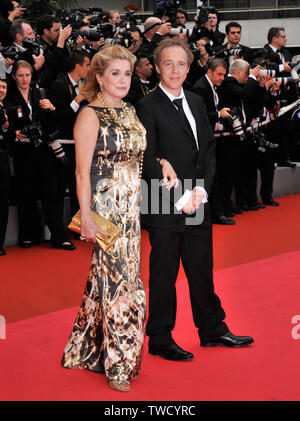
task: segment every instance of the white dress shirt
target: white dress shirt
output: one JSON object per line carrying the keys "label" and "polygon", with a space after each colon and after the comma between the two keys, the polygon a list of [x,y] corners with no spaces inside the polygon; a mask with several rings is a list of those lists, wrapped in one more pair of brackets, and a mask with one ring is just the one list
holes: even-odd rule
{"label": "white dress shirt", "polygon": [[[182,104],[184,112],[191,126],[195,139],[198,151],[199,149],[196,122],[186,99],[183,88],[181,88],[180,96],[176,97],[163,88],[162,84],[160,82],[159,86],[162,90],[167,96],[172,103],[176,99],[182,99]],[[182,210],[188,201],[190,196],[191,192],[190,190],[185,190],[185,192],[181,198],[176,202],[175,206],[178,211]],[[204,194],[204,199],[203,197],[202,203],[206,203],[208,196],[206,190],[200,186],[194,187],[200,191],[200,192]],[[175,109],[177,107],[174,105]]]}

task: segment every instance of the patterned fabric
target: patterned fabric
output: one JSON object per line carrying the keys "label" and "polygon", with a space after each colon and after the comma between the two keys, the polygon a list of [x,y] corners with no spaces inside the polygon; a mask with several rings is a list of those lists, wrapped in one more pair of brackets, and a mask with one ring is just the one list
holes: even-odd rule
{"label": "patterned fabric", "polygon": [[[136,116],[136,125],[128,129],[118,126],[105,108],[93,107],[99,118],[100,127],[91,168],[92,209],[123,228],[123,234],[108,251],[104,252],[95,243],[92,258],[92,263],[82,303],[63,355],[62,366],[69,368],[86,369],[96,372],[105,372],[108,381],[125,381],[137,376],[140,369],[143,350],[146,309],[146,301],[143,286],[139,278],[140,258],[140,189],[139,168],[142,154],[146,147],[145,130]],[[119,115],[122,110],[116,109]]]}

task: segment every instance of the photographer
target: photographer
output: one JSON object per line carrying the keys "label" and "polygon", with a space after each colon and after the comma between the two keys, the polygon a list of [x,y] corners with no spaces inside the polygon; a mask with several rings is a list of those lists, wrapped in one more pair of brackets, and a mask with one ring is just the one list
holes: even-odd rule
{"label": "photographer", "polygon": [[201,11],[194,18],[195,23],[192,36],[190,40],[191,42],[197,39],[205,37],[212,41],[214,47],[219,46],[223,44],[225,38],[225,34],[219,30],[220,17],[217,11],[212,8],[208,8],[208,10]]}
{"label": "photographer", "polygon": [[0,198],[1,196],[0,205],[0,257],[6,254],[5,250],[3,249],[8,221],[9,203],[10,174],[10,170],[8,152],[8,139],[9,121],[4,108],[5,104],[5,99],[7,92],[7,79],[0,79]]}
{"label": "photographer", "polygon": [[[29,48],[28,50],[24,44],[26,40],[34,42],[35,38],[34,32],[29,22],[23,19],[16,19],[12,24],[9,31],[12,42],[11,46],[11,50],[15,49],[16,53],[13,59],[8,59],[10,65],[19,60],[24,60],[28,62],[33,66],[34,70],[34,80],[38,79],[38,72],[44,64],[45,60],[43,50],[37,47],[34,52]],[[10,66],[6,72],[10,73],[12,68]]]}
{"label": "photographer", "polygon": [[[246,162],[248,158],[245,154],[246,148],[246,138],[245,133],[241,130],[230,136],[219,138],[221,152],[219,153],[222,160],[220,167],[222,186],[221,186],[224,199],[225,213],[226,217],[232,217],[236,213],[240,213],[244,210],[259,210],[256,200],[256,178],[247,181],[247,186],[249,193],[245,199],[245,177],[244,173]],[[239,123],[238,127],[245,127],[252,115],[251,107],[257,100],[260,94],[260,86],[256,79],[260,70],[259,65],[252,69],[246,61],[240,59],[236,59],[229,68],[229,73],[222,83],[218,91],[220,109],[225,108],[230,108],[231,112],[235,110],[235,121]],[[234,186],[235,188],[237,209],[234,209],[231,198]],[[230,119],[229,123],[234,120]]]}
{"label": "photographer", "polygon": [[143,51],[149,55],[153,55],[154,50],[162,39],[171,32],[171,23],[167,22],[163,23],[161,19],[153,16],[146,19],[144,23],[144,29],[142,45]]}
{"label": "photographer", "polygon": [[208,38],[200,38],[200,39],[196,41],[196,51],[192,52],[194,53],[194,59],[190,67],[190,69],[187,77],[187,81],[193,85],[199,78],[205,75],[210,58],[211,58],[207,52],[205,46],[209,40]]}
{"label": "photographer", "polygon": [[57,169],[61,165],[55,157],[49,146],[52,139],[51,134],[55,131],[54,105],[47,99],[41,99],[40,91],[35,85],[31,86],[32,68],[27,62],[21,60],[14,64],[12,72],[13,82],[9,87],[7,101],[14,110],[10,116],[10,122],[15,132],[15,140],[12,144],[12,153],[16,179],[19,226],[19,243],[22,248],[28,248],[41,241],[43,225],[38,203],[41,198],[44,215],[51,234],[51,243],[53,247],[68,250],[75,250],[74,246],[70,241],[62,219],[63,213],[59,200],[61,196],[59,179],[57,181]]}
{"label": "photographer", "polygon": [[[93,41],[88,38],[88,35],[84,36],[80,35],[76,36],[75,45],[74,50],[79,51],[84,51],[89,55],[90,61],[94,56],[104,44],[105,40],[101,33],[99,33],[99,37],[96,41],[94,36],[92,37]],[[78,21],[72,24],[72,32],[72,36],[73,34],[77,35],[77,32],[83,31],[90,35],[91,32],[96,35],[96,31],[91,31],[89,26],[83,21]]]}
{"label": "photographer", "polygon": [[0,43],[3,45],[7,45],[10,43],[9,30],[12,23],[15,19],[22,17],[26,9],[21,7],[19,3],[15,1],[5,0],[1,0],[0,3]]}
{"label": "photographer", "polygon": [[[56,109],[56,115],[57,125],[59,129],[58,140],[73,140],[73,130],[76,118],[81,107],[87,104],[86,98],[79,92],[79,85],[86,80],[90,69],[90,59],[88,53],[82,50],[73,52],[68,59],[67,66],[67,73],[58,78],[52,85],[49,91],[49,97]],[[63,179],[68,186],[72,216],[75,215],[79,208],[76,192],[75,167],[75,145],[74,144],[66,144],[62,146],[62,153],[66,153],[69,163],[63,167]],[[62,200],[65,198],[63,194]]]}
{"label": "photographer", "polygon": [[66,64],[68,55],[68,51],[65,44],[71,34],[72,30],[71,24],[63,28],[60,19],[47,15],[40,18],[37,23],[37,33],[39,36],[39,42],[44,51],[45,63],[39,73],[39,84],[45,88],[49,88],[52,82],[56,79],[58,75],[64,71]]}
{"label": "photographer", "polygon": [[253,52],[251,48],[240,44],[242,29],[241,25],[236,22],[231,22],[226,25],[225,30],[226,34],[227,42],[218,49],[216,49],[216,56],[221,57],[220,53],[223,53],[222,57],[228,64],[228,68],[232,64],[235,59],[239,58],[244,60],[248,62],[248,63],[252,63],[254,56]]}
{"label": "photographer", "polygon": [[[283,27],[273,27],[269,29],[267,38],[269,43],[264,46],[264,51],[267,53],[276,55],[278,59],[277,76],[282,77],[287,77],[291,76],[291,69],[292,56],[286,47],[287,38]],[[291,151],[295,148],[292,144],[293,140],[292,125],[290,124],[292,113],[291,111],[280,118],[278,125],[278,129],[280,133],[279,138],[280,139],[277,160],[278,166],[289,167],[295,167],[296,165],[291,162]],[[292,81],[286,84],[281,83],[280,90],[280,95],[279,99],[287,105],[292,103],[298,99],[296,83]]]}

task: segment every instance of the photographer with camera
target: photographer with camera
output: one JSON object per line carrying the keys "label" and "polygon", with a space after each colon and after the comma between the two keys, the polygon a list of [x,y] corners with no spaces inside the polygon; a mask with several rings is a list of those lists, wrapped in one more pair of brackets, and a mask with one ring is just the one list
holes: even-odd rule
{"label": "photographer with camera", "polygon": [[205,47],[209,39],[204,37],[196,41],[196,50],[194,50],[194,44],[190,44],[190,48],[194,55],[194,59],[192,63],[187,77],[187,81],[193,85],[194,85],[197,80],[201,77],[205,75],[209,61],[213,57],[210,57]]}
{"label": "photographer with camera", "polygon": [[73,48],[73,53],[76,49],[76,51],[83,51],[89,55],[90,61],[94,56],[104,44],[105,40],[101,33],[95,30],[91,30],[89,26],[83,21],[78,21],[72,24],[72,36],[76,35],[76,39],[74,40],[75,44]]}
{"label": "photographer with camera", "polygon": [[[218,139],[221,159],[220,167],[221,179],[222,183],[221,188],[224,199],[225,215],[229,218],[245,210],[257,210],[259,209],[256,199],[256,178],[248,179],[245,186],[245,167],[249,165],[252,169],[255,165],[252,159],[246,155],[246,149],[247,139],[244,128],[248,121],[251,113],[251,108],[256,101],[260,94],[260,86],[256,79],[259,74],[260,66],[254,68],[250,68],[249,63],[240,59],[236,59],[229,68],[229,73],[222,83],[218,91],[219,101],[219,108],[229,108],[233,118],[227,120],[233,136],[225,136]],[[231,198],[232,194],[234,187],[235,189],[237,209],[234,209]],[[245,188],[247,188],[247,193],[245,196]]]}
{"label": "photographer with camera", "polygon": [[[287,105],[292,103],[298,99],[296,81],[290,80],[286,85],[283,78],[287,78],[291,77],[292,64],[291,66],[292,56],[286,47],[287,38],[283,27],[273,27],[269,29],[267,37],[269,43],[264,46],[264,52],[271,54],[276,54],[278,57],[278,65],[276,75],[280,77],[281,82],[279,99]],[[295,167],[296,165],[291,162],[291,152],[294,148],[292,144],[294,137],[293,137],[291,121],[292,111],[290,111],[280,118],[278,124],[278,129],[280,133],[279,138],[279,147],[277,160],[278,166],[289,167]]]}
{"label": "photographer with camera", "polygon": [[251,48],[244,45],[240,44],[242,29],[241,25],[237,22],[230,22],[226,25],[225,30],[226,34],[227,42],[220,47],[214,50],[217,57],[224,58],[228,65],[228,68],[232,64],[234,60],[238,58],[246,61],[251,64],[254,58],[254,54]]}
{"label": "photographer with camera", "polygon": [[31,85],[32,73],[32,68],[29,63],[21,60],[14,64],[12,72],[12,82],[9,87],[7,101],[14,110],[10,115],[10,123],[15,132],[15,138],[12,144],[12,153],[16,180],[19,228],[19,243],[22,248],[28,248],[41,241],[43,225],[38,203],[41,198],[42,206],[46,221],[51,233],[51,243],[53,247],[68,250],[74,250],[75,246],[71,243],[63,222],[63,210],[60,205],[59,199],[61,196],[59,179],[57,181],[57,168],[61,165],[56,158],[49,145],[55,138],[55,125],[54,106],[49,100],[41,97],[41,92],[35,85]]}
{"label": "photographer with camera", "polygon": [[11,25],[14,20],[22,17],[26,9],[21,7],[19,2],[8,0],[1,0],[0,3],[0,43],[3,45],[9,45],[10,42],[9,31]]}
{"label": "photographer with camera", "polygon": [[164,22],[159,18],[154,16],[146,19],[144,23],[144,28],[142,46],[143,50],[149,54],[147,55],[153,55],[154,50],[165,36],[170,34],[172,27],[170,22]]}
{"label": "photographer with camera", "polygon": [[[81,107],[87,104],[87,100],[79,91],[79,86],[86,80],[90,70],[90,61],[89,54],[83,50],[79,51],[75,51],[69,56],[66,69],[67,73],[58,78],[52,85],[49,91],[49,98],[56,108],[56,118],[59,131],[57,142],[57,146],[62,148],[60,153],[65,153],[68,159],[68,163],[63,168],[63,173],[61,182],[65,181],[65,184],[68,185],[71,210],[71,214],[75,215],[79,208],[76,192],[75,165],[75,144],[60,144],[60,140],[73,140],[73,130],[76,118]],[[61,198],[63,203],[64,198],[64,194]]]}
{"label": "photographer with camera", "polygon": [[[43,51],[35,41],[35,35],[33,30],[29,22],[23,19],[16,19],[12,24],[9,32],[12,42],[8,51],[3,54],[8,56],[10,66],[16,61],[21,60],[27,61],[31,64],[34,69],[34,80],[38,80],[38,72],[45,63],[45,59]],[[9,67],[6,72],[10,74],[13,67]]]}
{"label": "photographer with camera", "polygon": [[200,7],[199,12],[194,18],[194,22],[195,22],[192,36],[190,40],[191,42],[197,39],[205,37],[209,39],[212,43],[213,47],[221,46],[223,43],[225,38],[225,34],[219,30],[220,17],[217,11],[212,7],[207,7],[203,6],[205,7]]}
{"label": "photographer with camera", "polygon": [[9,124],[8,117],[6,113],[5,108],[6,103],[5,99],[7,92],[7,88],[8,84],[7,80],[1,78],[0,81],[0,198],[1,196],[0,205],[0,256],[6,255],[6,253],[3,247],[5,239],[6,232],[8,220],[9,206],[10,171],[8,149]]}
{"label": "photographer with camera", "polygon": [[69,53],[65,45],[67,40],[70,37],[72,30],[71,24],[63,28],[60,19],[55,17],[46,15],[38,19],[37,26],[37,33],[39,36],[39,42],[44,51],[45,63],[39,74],[40,87],[49,88],[58,75],[64,71]]}
{"label": "photographer with camera", "polygon": [[[206,106],[207,112],[213,132],[218,122],[222,122],[224,118],[232,118],[229,113],[230,109],[228,108],[219,109],[219,104],[218,89],[221,85],[227,72],[226,64],[223,59],[215,58],[208,63],[206,74],[198,79],[194,86],[193,91],[194,92],[202,97]],[[213,223],[225,225],[234,225],[235,221],[226,217],[221,192],[221,174],[220,167],[222,160],[222,150],[220,150],[220,143],[217,139],[216,146],[216,171],[209,200],[211,209]]]}

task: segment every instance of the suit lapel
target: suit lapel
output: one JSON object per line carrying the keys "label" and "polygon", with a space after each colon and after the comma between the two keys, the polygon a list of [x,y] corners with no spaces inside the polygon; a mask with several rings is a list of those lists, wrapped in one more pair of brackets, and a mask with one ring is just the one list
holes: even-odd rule
{"label": "suit lapel", "polygon": [[155,92],[159,95],[159,99],[162,107],[168,112],[169,117],[173,119],[185,132],[193,142],[195,145],[195,139],[188,127],[186,127],[186,125],[178,114],[178,112],[176,108],[172,103],[165,93],[158,87]]}

